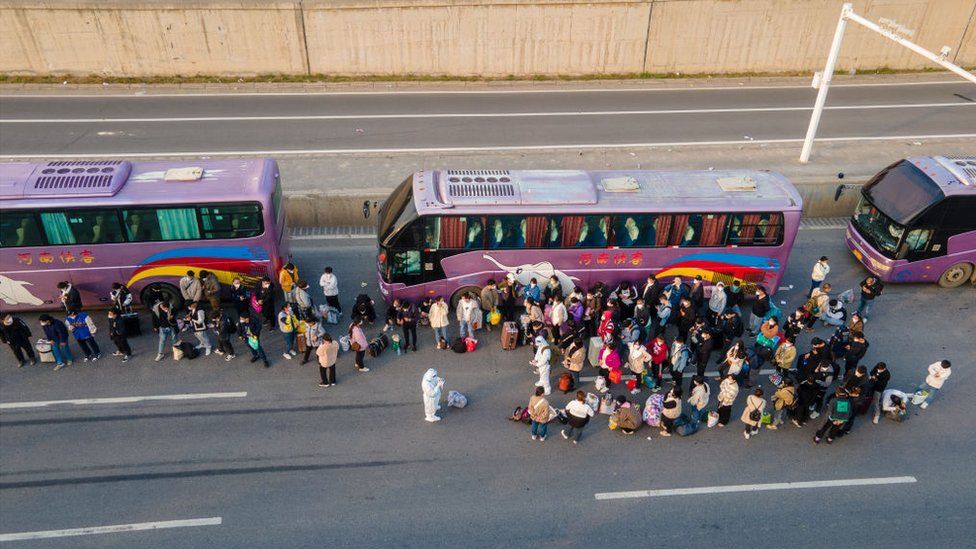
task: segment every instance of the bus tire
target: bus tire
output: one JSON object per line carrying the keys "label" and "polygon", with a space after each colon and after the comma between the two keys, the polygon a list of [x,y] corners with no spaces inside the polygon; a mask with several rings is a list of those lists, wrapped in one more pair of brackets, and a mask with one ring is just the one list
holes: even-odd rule
{"label": "bus tire", "polygon": [[938,282],[941,287],[948,288],[957,287],[970,280],[974,270],[973,265],[967,262],[961,262],[951,266],[944,271]]}
{"label": "bus tire", "polygon": [[160,282],[148,284],[140,294],[140,299],[142,303],[146,308],[150,308],[153,304],[149,303],[149,295],[152,290],[158,290],[171,305],[174,311],[181,309],[184,301],[181,294],[177,288],[171,284]]}
{"label": "bus tire", "polygon": [[451,311],[455,311],[457,307],[462,295],[466,293],[472,292],[476,297],[480,299],[481,288],[477,286],[465,286],[456,291],[452,296],[450,303]]}

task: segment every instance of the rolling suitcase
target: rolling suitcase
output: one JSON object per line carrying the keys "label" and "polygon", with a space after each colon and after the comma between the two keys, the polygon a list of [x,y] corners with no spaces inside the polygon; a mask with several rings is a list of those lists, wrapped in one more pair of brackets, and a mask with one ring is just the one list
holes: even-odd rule
{"label": "rolling suitcase", "polygon": [[137,312],[133,312],[131,309],[126,312],[121,314],[122,321],[125,329],[126,337],[133,337],[142,335],[139,316]]}
{"label": "rolling suitcase", "polygon": [[503,350],[513,350],[516,348],[518,336],[518,325],[514,322],[508,321],[503,324],[501,332],[501,344]]}

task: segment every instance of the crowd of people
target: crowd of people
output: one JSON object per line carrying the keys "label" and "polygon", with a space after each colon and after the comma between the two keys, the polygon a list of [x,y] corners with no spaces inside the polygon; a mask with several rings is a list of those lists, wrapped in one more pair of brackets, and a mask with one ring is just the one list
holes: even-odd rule
{"label": "crowd of people", "polygon": [[[721,428],[731,423],[733,407],[742,402],[743,435],[748,440],[764,427],[776,431],[788,422],[799,428],[822,416],[826,419],[812,440],[831,442],[851,432],[857,416],[871,412],[875,424],[883,417],[899,422],[907,418],[906,408],[916,402],[923,410],[932,402],[951,373],[951,363],[944,359],[929,366],[924,382],[908,392],[889,387],[892,375],[883,361],[868,367],[863,361],[870,346],[865,329],[873,302],[882,294],[883,286],[873,275],[861,281],[858,308],[849,314],[846,304],[853,301],[853,291],[833,296],[828,258],[822,257],[812,269],[810,291],[803,303],[785,317],[763,287],[719,282],[707,289],[701,277],[663,281],[650,274],[640,285],[622,282],[613,287],[600,283],[566,292],[557,277],[522,285],[510,274],[499,282],[489,279],[479,293],[464,293],[453,307],[441,296],[431,296],[416,303],[394,298],[382,320],[384,332],[398,331],[397,347],[401,352],[418,351],[418,325],[431,328],[437,348],[445,349],[475,337],[477,330],[514,332],[517,344],[531,347],[536,389],[525,410],[533,439],[546,440],[551,420],[567,424],[561,435],[577,443],[588,420],[600,411],[610,415],[609,425],[631,435],[645,423],[659,428],[661,437],[694,432],[700,422]],[[323,325],[338,323],[342,314],[336,274],[327,266],[319,280],[325,303],[316,307],[296,265],[288,263],[273,282],[269,276],[247,283],[238,277],[224,290],[214,273],[189,271],[178,282],[182,308],[162,293],[147,296],[157,340],[155,359],[218,355],[233,361],[241,344],[250,352],[251,362],[272,366],[264,345],[268,332],[281,334],[284,360],[318,361],[322,388],[336,385],[336,363],[342,346],[353,352],[356,370],[366,373],[367,327],[379,321],[371,298],[363,292],[355,299],[345,336],[335,339]],[[83,306],[79,292],[67,281],[58,285],[66,315],[42,314],[38,320],[57,371],[74,363],[71,337],[86,362],[95,362],[103,356],[96,338],[99,323]],[[113,284],[105,319],[115,355],[125,362],[133,355],[129,340],[132,295],[124,284]],[[0,339],[10,347],[20,366],[37,363],[30,327],[20,317],[0,314]],[[550,404],[554,363],[566,370],[558,376],[558,388],[575,396],[560,410]],[[796,349],[799,334],[828,330],[812,337],[805,353]],[[587,363],[596,374],[592,393],[582,390]],[[767,363],[772,367],[765,388],[761,370]],[[439,420],[429,404],[425,406],[428,421]],[[436,382],[425,380],[425,400]]]}

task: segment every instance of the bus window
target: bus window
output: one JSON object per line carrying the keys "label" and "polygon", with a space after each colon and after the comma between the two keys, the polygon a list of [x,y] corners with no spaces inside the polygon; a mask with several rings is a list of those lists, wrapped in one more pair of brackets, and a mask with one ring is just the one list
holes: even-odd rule
{"label": "bus window", "polygon": [[674,215],[674,221],[669,246],[690,247],[699,245],[702,226],[702,216],[697,214]]}
{"label": "bus window", "polygon": [[135,242],[181,240],[200,239],[200,235],[195,208],[148,208],[122,210],[123,220],[129,241]]}
{"label": "bus window", "polygon": [[615,245],[621,247],[655,247],[657,240],[657,215],[638,215],[617,215],[614,220]]}
{"label": "bus window", "polygon": [[44,245],[44,240],[37,223],[36,217],[34,213],[10,211],[0,216],[0,246],[5,247],[32,246]]}
{"label": "bus window", "polygon": [[41,221],[48,241],[53,245],[114,243],[123,241],[121,228],[116,210],[79,210],[71,212],[53,212],[41,213]]}
{"label": "bus window", "polygon": [[499,216],[497,217],[488,217],[488,232],[487,236],[488,242],[488,247],[493,249],[516,248],[524,248],[526,243],[527,220],[521,216]]}
{"label": "bus window", "polygon": [[782,214],[775,213],[773,214],[738,214],[730,216],[730,219],[726,244],[736,246],[771,245],[778,245],[782,234],[783,218]]}
{"label": "bus window", "polygon": [[442,248],[449,249],[483,249],[484,233],[483,223],[480,216],[466,216],[464,217],[433,217],[427,218],[427,225],[425,229],[426,239],[426,248],[433,250]]}
{"label": "bus window", "polygon": [[575,247],[605,247],[607,244],[608,225],[606,216],[593,215],[588,216],[583,216],[583,221]]}
{"label": "bus window", "polygon": [[726,229],[727,215],[723,214],[709,214],[702,216],[701,222],[700,245],[705,246],[723,246]]}
{"label": "bus window", "polygon": [[[208,207],[200,207],[200,214],[204,237],[208,239],[241,238],[257,236],[263,231],[260,212],[260,208],[255,204],[239,204]],[[187,218],[186,229],[190,228],[190,222]],[[192,225],[196,224],[194,219]]]}
{"label": "bus window", "polygon": [[548,219],[548,229],[546,237],[545,247],[550,248],[563,248],[576,247],[578,242],[583,223],[583,216],[550,216]]}
{"label": "bus window", "polygon": [[908,251],[920,251],[924,250],[931,239],[933,232],[931,229],[916,229],[910,231],[905,238],[905,242],[907,246]]}
{"label": "bus window", "polygon": [[394,253],[392,257],[391,266],[391,277],[407,276],[414,275],[419,275],[421,271],[421,259],[419,250],[407,250]]}

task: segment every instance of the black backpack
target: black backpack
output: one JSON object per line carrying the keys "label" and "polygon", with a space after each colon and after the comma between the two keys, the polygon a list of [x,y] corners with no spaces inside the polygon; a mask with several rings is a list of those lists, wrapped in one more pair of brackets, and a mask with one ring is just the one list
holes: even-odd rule
{"label": "black backpack", "polygon": [[467,352],[467,346],[463,338],[457,338],[451,345],[452,350],[457,353],[463,353]]}

